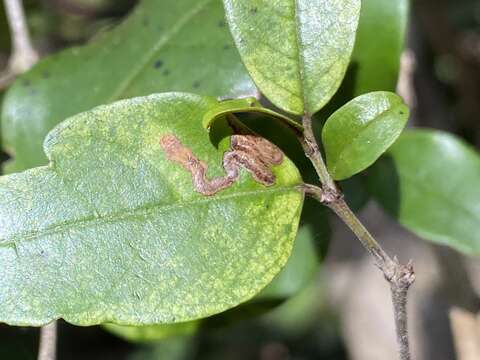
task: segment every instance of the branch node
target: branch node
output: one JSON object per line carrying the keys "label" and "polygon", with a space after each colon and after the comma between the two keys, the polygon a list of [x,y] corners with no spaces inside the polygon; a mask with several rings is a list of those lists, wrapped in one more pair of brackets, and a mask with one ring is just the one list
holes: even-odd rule
{"label": "branch node", "polygon": [[[398,288],[403,290],[403,289],[407,290],[413,284],[415,280],[415,274],[412,261],[411,259],[406,265],[400,264],[397,263],[395,268],[391,279],[387,279],[392,285]],[[396,261],[396,258],[393,260]]]}

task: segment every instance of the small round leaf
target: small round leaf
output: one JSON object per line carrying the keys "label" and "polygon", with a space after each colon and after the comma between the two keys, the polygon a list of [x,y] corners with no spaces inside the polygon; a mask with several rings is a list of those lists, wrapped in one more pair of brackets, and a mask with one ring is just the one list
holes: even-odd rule
{"label": "small round leaf", "polygon": [[326,154],[328,171],[336,181],[348,178],[365,169],[377,160],[391,145],[398,137],[404,128],[409,116],[409,109],[399,96],[390,92],[372,92],[355,98],[343,106],[329,117],[322,131],[322,139]]}

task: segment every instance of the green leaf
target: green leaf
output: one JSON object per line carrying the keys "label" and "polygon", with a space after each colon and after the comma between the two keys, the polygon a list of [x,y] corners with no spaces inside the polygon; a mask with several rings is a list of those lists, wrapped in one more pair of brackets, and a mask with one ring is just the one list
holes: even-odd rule
{"label": "green leaf", "polygon": [[186,91],[215,96],[252,94],[255,90],[235,48],[224,19],[224,12],[220,1],[204,0],[181,0],[170,2],[154,0],[143,0],[126,21],[110,32],[102,34],[85,46],[70,49],[46,58],[16,82],[7,94],[2,115],[2,123],[5,149],[15,155],[15,164],[10,164],[7,170],[16,171],[46,164],[47,160],[41,150],[44,137],[59,122],[72,115],[115,100],[165,91]]}
{"label": "green leaf", "polygon": [[104,324],[103,326],[106,330],[127,341],[139,343],[146,343],[158,341],[172,337],[192,335],[196,332],[202,321],[196,320],[197,321],[192,321],[173,324],[157,325],[133,326],[128,326],[113,324]]}
{"label": "green leaf", "polygon": [[256,98],[252,97],[244,98],[223,101],[206,113],[203,119],[203,124],[205,128],[209,128],[214,122],[216,120],[223,117],[224,115],[238,113],[257,113],[266,115],[279,121],[291,128],[296,132],[300,131],[303,132],[303,127],[297,122],[284,115],[270,109],[263,107]]}
{"label": "green leaf", "polygon": [[[257,139],[256,152],[240,153],[228,135],[214,148],[201,122],[204,113],[219,103],[215,99],[184,93],[167,93],[122,101],[74,116],[57,127],[46,138],[45,149],[50,165],[0,178],[0,321],[12,324],[41,325],[60,316],[72,324],[87,325],[110,322],[128,325],[142,325],[188,321],[218,313],[250,299],[269,283],[287,262],[297,230],[303,195],[298,189],[301,179],[297,169],[288,158],[278,159],[278,154]],[[245,156],[252,162],[275,164],[266,168],[257,164],[248,171],[242,168],[238,177],[228,177],[232,182],[219,191],[218,180],[207,186],[196,169],[206,170],[208,178],[225,179],[224,159],[228,153]],[[204,195],[214,184],[217,191]]]}
{"label": "green leaf", "polygon": [[[238,321],[243,321],[253,313],[257,314],[259,303],[269,311],[290,298],[296,296],[311,284],[318,272],[321,258],[325,255],[325,249],[330,236],[330,229],[327,210],[311,199],[307,198],[304,205],[302,220],[289,258],[285,266],[272,282],[251,300],[242,306],[232,309],[225,313],[215,316],[220,318],[227,314],[228,320],[216,320],[215,325],[218,321],[220,327],[233,318]],[[135,342],[149,342],[161,340],[176,336],[193,334],[200,329],[203,325],[207,325],[208,319],[164,325],[124,326],[113,324],[103,324],[106,330],[128,341]]]}
{"label": "green leaf", "polygon": [[352,56],[352,74],[354,78],[353,92],[350,97],[357,96],[368,92],[380,90],[394,91],[397,81],[401,55],[404,46],[409,10],[409,0],[362,0],[360,18],[354,50]]}
{"label": "green leaf", "polygon": [[409,109],[398,95],[388,92],[372,92],[355,98],[346,104],[329,117],[322,131],[322,139],[326,154],[328,170],[335,180],[346,179],[368,167],[380,157],[398,137],[406,124],[409,114]]}
{"label": "green leaf", "polygon": [[169,338],[154,344],[140,348],[126,357],[126,360],[184,360],[193,359],[196,354],[195,348],[196,346],[196,342],[194,338],[189,336],[177,337]]}
{"label": "green leaf", "polygon": [[360,11],[360,0],[315,1],[307,0],[279,0],[275,1],[249,0],[240,1],[232,0],[224,0],[228,22],[236,44],[243,61],[256,84],[265,96],[277,106],[282,109],[295,114],[314,113],[327,103],[337,90],[345,74],[353,48]]}
{"label": "green leaf", "polygon": [[407,130],[391,148],[388,152],[372,169],[369,175],[370,189],[378,201],[407,228],[423,238],[438,243],[448,245],[466,254],[480,255],[480,234],[477,227],[480,222],[480,156],[475,150],[458,138],[450,134],[432,130]]}
{"label": "green leaf", "polygon": [[297,294],[311,282],[317,273],[330,237],[330,228],[328,220],[328,212],[311,199],[306,199],[304,206],[302,219],[291,255],[286,265],[282,270],[266,288],[254,298],[254,300],[271,299],[285,300]]}
{"label": "green leaf", "polygon": [[399,0],[395,1],[383,0],[362,0],[359,23],[352,57],[347,72],[339,89],[331,101],[315,116],[322,124],[336,110],[355,97],[373,91],[395,91],[398,77],[401,54],[403,50],[405,39],[405,31],[407,26],[409,10],[409,0]]}

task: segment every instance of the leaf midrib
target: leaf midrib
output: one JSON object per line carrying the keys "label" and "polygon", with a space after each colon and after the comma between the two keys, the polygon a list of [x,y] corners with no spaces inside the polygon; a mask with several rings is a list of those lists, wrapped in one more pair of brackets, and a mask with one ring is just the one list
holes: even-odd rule
{"label": "leaf midrib", "polygon": [[184,15],[165,35],[161,36],[155,44],[137,64],[123,82],[120,82],[118,87],[114,91],[111,96],[107,101],[110,102],[114,101],[120,98],[142,71],[149,62],[153,59],[154,55],[178,33],[186,24],[209,4],[213,1],[211,0],[205,0]]}
{"label": "leaf midrib", "polygon": [[304,84],[305,60],[303,54],[303,47],[300,30],[301,32],[299,15],[298,0],[294,0],[294,15],[296,28],[295,33],[296,45],[298,53],[298,65],[297,69],[299,78],[300,86],[299,85],[302,104],[302,110],[305,115],[308,109],[306,99],[307,96],[305,92]]}
{"label": "leaf midrib", "polygon": [[277,188],[248,191],[202,198],[197,198],[189,201],[179,202],[172,204],[153,204],[149,206],[138,207],[130,210],[98,216],[90,216],[65,222],[58,224],[54,224],[37,231],[26,232],[12,235],[0,240],[0,247],[12,246],[16,247],[18,240],[33,240],[43,236],[55,234],[74,226],[87,226],[92,223],[103,222],[103,223],[116,222],[140,216],[147,216],[153,213],[179,209],[187,206],[191,206],[213,202],[227,200],[239,197],[260,195],[272,193],[285,193],[296,190],[297,185],[291,185],[293,186],[275,187]]}

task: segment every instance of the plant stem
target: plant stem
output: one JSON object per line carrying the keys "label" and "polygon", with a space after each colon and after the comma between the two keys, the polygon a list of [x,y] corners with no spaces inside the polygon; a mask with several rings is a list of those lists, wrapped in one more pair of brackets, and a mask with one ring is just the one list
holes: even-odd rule
{"label": "plant stem", "polygon": [[329,174],[324,162],[317,142],[314,136],[313,132],[312,123],[312,119],[310,115],[305,115],[302,119],[304,130],[303,137],[300,137],[299,139],[306,155],[312,163],[318,175],[323,186],[333,191],[336,191],[336,187],[334,182]]}
{"label": "plant stem", "polygon": [[399,264],[396,258],[391,258],[368,231],[348,206],[327,170],[313,132],[311,116],[305,115],[303,119],[304,137],[301,141],[306,155],[311,161],[316,170],[322,185],[321,188],[313,185],[305,184],[303,188],[305,193],[333,210],[351,230],[374,259],[376,265],[383,273],[390,285],[395,321],[400,360],[411,360],[408,337],[407,318],[407,296],[409,288],[416,279],[411,261],[407,265]]}
{"label": "plant stem", "polygon": [[16,75],[24,72],[31,68],[38,60],[39,57],[32,44],[31,41],[25,16],[21,0],[4,0],[4,4],[11,35],[12,49],[12,53],[9,60],[8,70],[6,70],[4,74],[0,74],[0,89],[1,89],[9,85],[14,79]]}
{"label": "plant stem", "polygon": [[12,43],[12,55],[10,59],[10,69],[15,73],[20,73],[27,70],[38,61],[38,55],[32,45],[21,0],[4,0],[5,9],[11,33]]}
{"label": "plant stem", "polygon": [[389,256],[363,225],[348,206],[342,197],[328,205],[343,221],[355,234],[362,244],[373,257],[376,265],[383,273],[386,279],[390,283],[397,337],[397,341],[399,346],[400,360],[411,360],[409,346],[407,320],[407,296],[408,290],[415,279],[414,269],[410,261],[407,265],[399,264],[396,258],[392,259]]}
{"label": "plant stem", "polygon": [[37,360],[55,360],[56,358],[57,329],[57,321],[53,321],[53,322],[42,327],[41,327],[40,331],[39,350]]}

